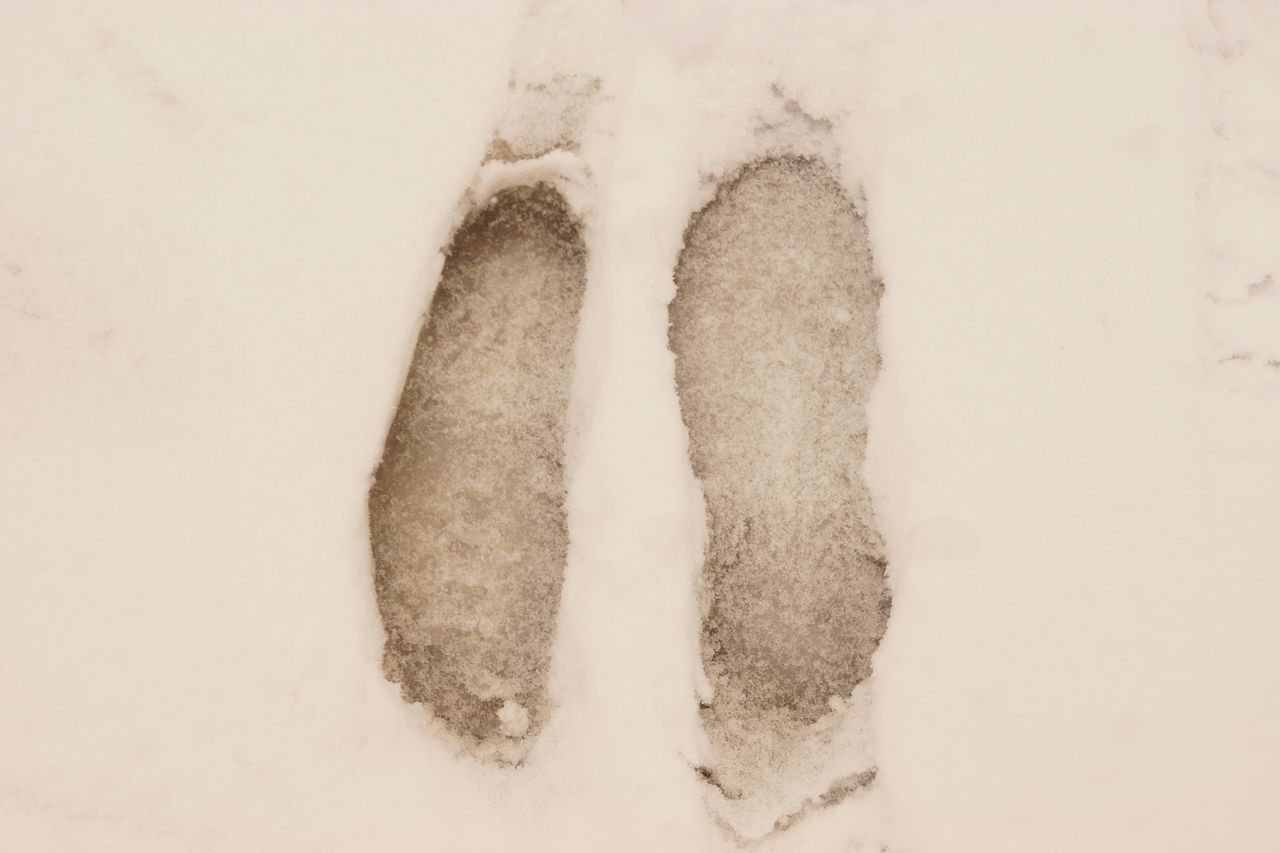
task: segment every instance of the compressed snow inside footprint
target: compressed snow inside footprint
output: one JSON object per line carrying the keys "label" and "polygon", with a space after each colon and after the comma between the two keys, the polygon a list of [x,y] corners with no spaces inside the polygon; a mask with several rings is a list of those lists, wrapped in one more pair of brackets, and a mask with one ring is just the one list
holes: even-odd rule
{"label": "compressed snow inside footprint", "polygon": [[691,462],[704,487],[710,534],[702,577],[704,665],[716,693],[703,718],[716,754],[716,773],[725,790],[749,794],[785,756],[805,727],[831,712],[833,697],[846,697],[870,673],[871,657],[885,628],[889,605],[881,543],[861,471],[866,441],[865,403],[879,366],[875,320],[881,288],[872,268],[865,226],[840,185],[820,161],[784,156],[748,166],[691,222],[676,274],[677,295],[672,304],[670,339],[683,415],[689,431]]}
{"label": "compressed snow inside footprint", "polygon": [[507,700],[497,712],[500,723],[500,729],[503,735],[516,738],[521,737],[527,733],[529,728],[529,716],[527,712],[519,703]]}
{"label": "compressed snow inside footprint", "polygon": [[583,249],[577,224],[556,190],[540,185],[506,190],[466,221],[453,240],[387,441],[369,503],[378,600],[387,634],[385,665],[388,676],[401,684],[406,700],[426,704],[457,733],[475,743],[536,733],[546,718],[545,682],[567,548],[562,453],[573,344],[585,281]]}

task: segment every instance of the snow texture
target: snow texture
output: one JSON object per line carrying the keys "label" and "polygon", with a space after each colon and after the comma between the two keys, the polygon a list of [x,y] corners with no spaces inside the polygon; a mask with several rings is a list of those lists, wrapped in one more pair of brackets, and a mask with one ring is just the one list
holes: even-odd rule
{"label": "snow texture", "polygon": [[[698,435],[685,425],[669,326],[687,228],[742,167],[787,152],[821,160],[861,217],[882,289],[875,326],[882,365],[869,392],[863,472],[881,538],[893,613],[845,719],[865,721],[829,753],[863,757],[876,771],[790,789],[806,802],[771,825],[752,850],[922,853],[1269,853],[1275,849],[1280,561],[1280,400],[1273,390],[1278,37],[1270,4],[1245,0],[946,4],[937,0],[460,3],[278,4],[52,0],[0,3],[0,801],[0,848],[18,850],[730,851],[740,848],[739,815],[705,775],[720,754],[699,702],[716,707],[715,669],[704,672],[698,581],[716,542],[713,489],[695,478]],[[540,725],[517,768],[460,753],[386,675],[368,497],[450,246],[474,213],[539,183],[555,190],[579,225],[586,275],[564,418],[565,556],[541,711],[507,695],[495,713],[501,738]]]}
{"label": "snow texture", "polygon": [[1213,0],[1195,10],[1188,22],[1189,39],[1200,55],[1210,131],[1204,175],[1199,189],[1212,266],[1206,282],[1206,313],[1211,345],[1209,368],[1216,381],[1226,387],[1274,396],[1280,393],[1280,213],[1280,172],[1275,167],[1274,152],[1280,149],[1280,116],[1275,87],[1280,78],[1280,11],[1272,4],[1242,0]]}

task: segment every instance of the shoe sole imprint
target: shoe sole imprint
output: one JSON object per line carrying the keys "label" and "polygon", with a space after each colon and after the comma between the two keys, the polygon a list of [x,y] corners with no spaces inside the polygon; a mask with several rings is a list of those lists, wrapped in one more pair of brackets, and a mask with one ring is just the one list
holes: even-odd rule
{"label": "shoe sole imprint", "polygon": [[585,257],[580,224],[556,189],[542,183],[503,190],[463,222],[448,248],[442,274],[417,345],[368,500],[377,603],[386,632],[384,670],[389,679],[400,684],[405,701],[423,704],[476,754],[515,762],[548,719],[546,684],[567,549],[563,452],[574,343],[585,284]]}
{"label": "shoe sole imprint", "polygon": [[881,284],[874,271],[865,224],[835,177],[819,159],[785,154],[756,161],[722,184],[713,200],[692,218],[675,274],[677,293],[670,307],[669,345],[676,358],[677,391],[689,436],[692,467],[703,484],[709,534],[700,582],[703,666],[715,693],[701,714],[712,751],[712,767],[702,773],[732,802],[768,795],[796,749],[812,748],[821,721],[871,673],[871,658],[885,629],[890,606],[882,544],[861,470],[866,447],[866,402],[880,365],[876,333]]}

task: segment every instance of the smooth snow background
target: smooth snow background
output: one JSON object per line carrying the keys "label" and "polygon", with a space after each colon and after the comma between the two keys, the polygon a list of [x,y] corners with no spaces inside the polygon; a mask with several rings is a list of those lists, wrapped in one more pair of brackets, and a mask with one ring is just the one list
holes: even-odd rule
{"label": "smooth snow background", "polygon": [[[843,851],[868,832],[897,851],[1269,851],[1280,836],[1267,785],[1280,756],[1276,605],[1280,597],[1280,402],[1263,367],[1243,383],[1222,374],[1223,339],[1268,342],[1268,302],[1224,328],[1219,301],[1276,272],[1266,180],[1214,175],[1240,160],[1275,171],[1277,35],[1261,4],[1073,3],[668,3],[633,9],[622,48],[606,52],[617,142],[595,168],[600,187],[582,384],[584,433],[571,503],[575,535],[557,680],[566,707],[528,771],[504,776],[451,758],[381,677],[365,525],[365,491],[440,262],[436,253],[500,114],[522,9],[516,4],[90,3],[0,3],[0,847],[27,850],[439,850],[718,849],[687,762],[697,753],[689,600],[680,598],[698,538],[662,323],[681,231],[712,175],[750,151],[749,116],[768,105],[770,83],[834,124],[848,182],[862,185],[886,295],[881,314],[885,365],[874,403],[870,467],[894,569],[895,611],[877,664],[876,799],[814,814],[771,847]],[[1243,53],[1223,56],[1208,12],[1227,9]]]}

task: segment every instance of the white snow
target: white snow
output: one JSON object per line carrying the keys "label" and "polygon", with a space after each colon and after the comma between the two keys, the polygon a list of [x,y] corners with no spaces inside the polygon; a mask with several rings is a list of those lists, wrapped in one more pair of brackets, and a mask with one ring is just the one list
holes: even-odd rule
{"label": "white snow", "polygon": [[[843,179],[865,209],[884,290],[880,327],[884,364],[872,402],[868,471],[889,556],[895,605],[873,678],[875,793],[810,815],[760,849],[913,853],[1273,851],[1277,836],[1270,779],[1278,763],[1280,548],[1280,407],[1276,312],[1280,29],[1265,2],[973,3],[723,1],[521,6],[515,2],[224,3],[51,2],[0,5],[0,848],[8,850],[734,850],[707,814],[699,778],[697,615],[692,589],[705,535],[666,350],[666,311],[685,224],[727,170],[794,124],[795,109],[830,123]],[[505,772],[452,755],[382,676],[364,500],[460,198],[528,175],[478,169],[509,83],[554,73],[599,75],[606,119],[582,149],[591,259],[575,389],[568,561],[552,689],[560,704],[526,768]]]}

